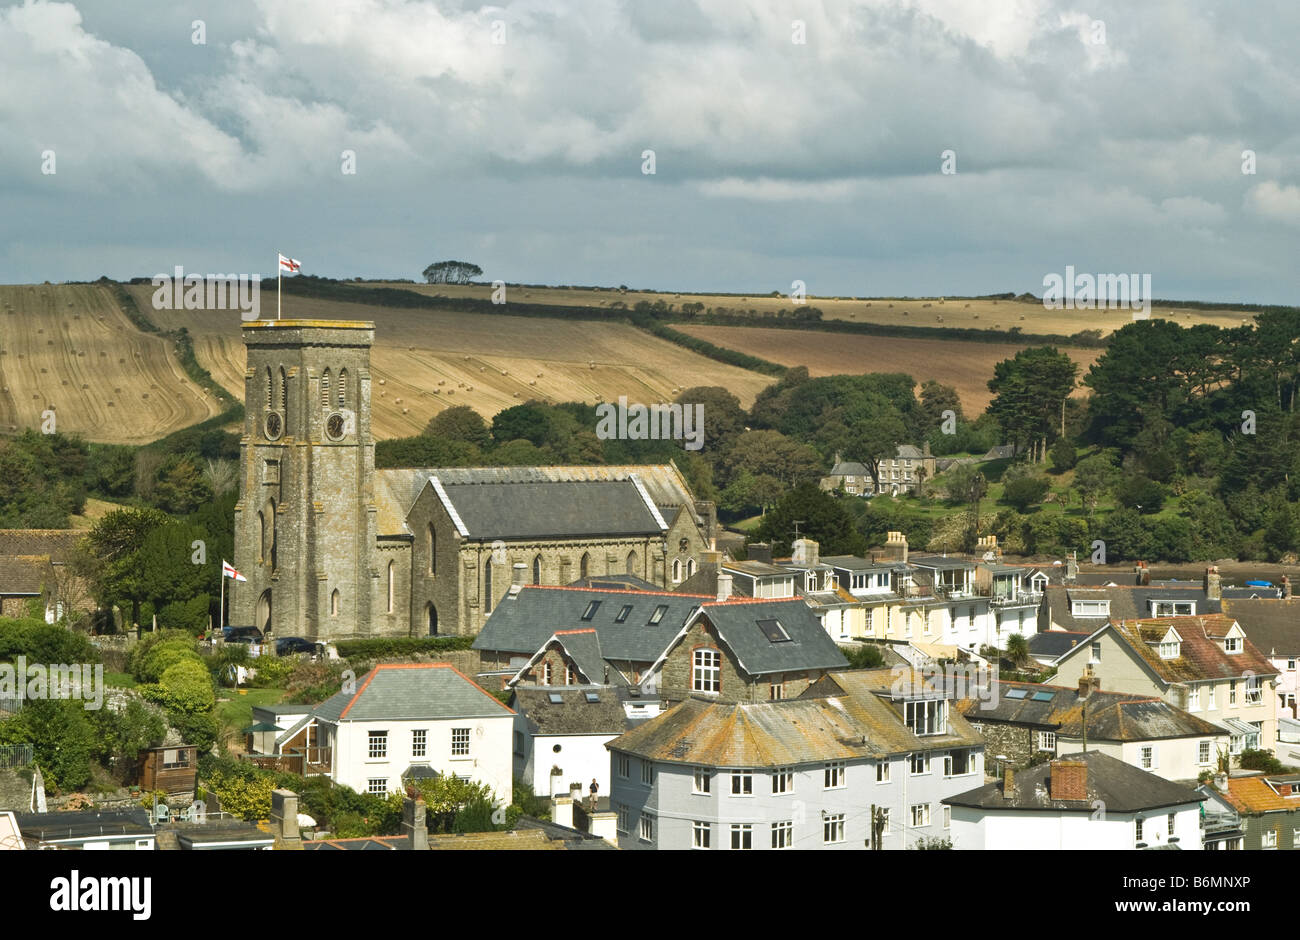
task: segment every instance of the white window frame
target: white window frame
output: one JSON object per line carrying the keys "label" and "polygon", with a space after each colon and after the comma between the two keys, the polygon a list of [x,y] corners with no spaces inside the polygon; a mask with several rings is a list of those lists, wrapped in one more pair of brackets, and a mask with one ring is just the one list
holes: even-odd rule
{"label": "white window frame", "polygon": [[1190,712],[1197,712],[1201,711],[1200,689],[1198,685],[1193,685],[1189,688],[1188,701],[1188,706],[1187,710]]}
{"label": "white window frame", "polygon": [[1144,821],[1142,817],[1135,817],[1134,822],[1135,826],[1134,833],[1135,844],[1140,843],[1144,841]]}
{"label": "white window frame", "polygon": [[[973,751],[965,749],[957,749],[946,753],[944,757],[944,777],[966,776],[975,772],[975,760]],[[962,773],[954,773],[955,764],[956,762],[954,756],[959,753],[964,754],[966,759],[966,770]]]}
{"label": "white window frame", "polygon": [[1262,677],[1257,676],[1253,676],[1246,679],[1244,702],[1245,706],[1258,705],[1263,703],[1263,684]]}
{"label": "white window frame", "polygon": [[1231,654],[1237,654],[1242,652],[1242,644],[1239,637],[1225,637],[1224,644],[1225,652]]}
{"label": "white window frame", "polygon": [[770,775],[771,781],[771,793],[775,795],[783,795],[794,792],[794,771],[792,767],[780,767],[773,769]]}
{"label": "white window frame", "polygon": [[638,834],[639,841],[646,842],[653,842],[654,836],[654,816],[648,813],[642,812],[639,819]]}
{"label": "white window frame", "polygon": [[1277,849],[1278,845],[1277,833],[1277,829],[1264,829],[1261,834],[1261,849]]}
{"label": "white window frame", "polygon": [[617,804],[617,829],[618,833],[629,834],[630,814],[629,809],[626,805]]}
{"label": "white window frame", "polygon": [[793,821],[777,821],[770,825],[771,849],[785,849],[793,847]]}
{"label": "white window frame", "polygon": [[943,804],[942,811],[943,828],[947,830],[951,829],[951,805]]}
{"label": "white window frame", "polygon": [[730,846],[732,850],[752,850],[752,845],[753,825],[746,823],[733,823],[730,827]]}
{"label": "white window frame", "polygon": [[412,729],[412,736],[411,753],[413,758],[420,758],[427,757],[427,745],[428,729]]}
{"label": "white window frame", "polygon": [[1140,768],[1149,771],[1155,768],[1155,750],[1154,746],[1148,745],[1140,747],[1139,754]]}
{"label": "white window frame", "polygon": [[711,823],[704,821],[692,821],[692,849],[709,849],[711,846]]}
{"label": "white window frame", "polygon": [[905,725],[917,736],[931,736],[943,734],[946,730],[947,718],[947,702],[943,699],[924,699],[904,702]]}
{"label": "white window frame", "polygon": [[1041,731],[1037,733],[1037,750],[1055,753],[1056,747],[1056,736],[1055,732]]}
{"label": "white window frame", "polygon": [[[927,802],[925,803],[912,804],[909,808],[909,828],[917,829],[920,828],[928,828],[931,824],[931,804]],[[918,822],[918,818],[923,821]]]}
{"label": "white window frame", "polygon": [[838,844],[845,842],[845,813],[827,815],[823,817],[823,845]]}
{"label": "white window frame", "polygon": [[712,774],[709,768],[703,767],[696,767],[693,772],[692,791],[693,794],[707,795],[711,794],[711,782]]}
{"label": "white window frame", "polygon": [[846,765],[844,761],[831,761],[824,764],[824,790],[841,789],[846,788]]}
{"label": "white window frame", "polygon": [[890,773],[891,763],[887,760],[881,760],[876,763],[876,783],[889,783],[891,778]]}
{"label": "white window frame", "polygon": [[1207,740],[1198,743],[1198,766],[1209,766],[1212,762],[1212,749],[1211,742]]}
{"label": "white window frame", "polygon": [[367,794],[378,795],[384,795],[388,793],[388,782],[387,778],[367,778]]}
{"label": "white window frame", "polygon": [[694,649],[692,656],[692,691],[707,694],[716,694],[720,693],[721,655],[719,650],[706,647]]}
{"label": "white window frame", "polygon": [[471,729],[467,727],[461,728],[452,727],[450,743],[452,757],[469,757],[471,745]]}
{"label": "white window frame", "polygon": [[[919,776],[931,774],[931,761],[929,752],[915,752],[909,759],[909,776]],[[917,771],[918,760],[923,769]]]}
{"label": "white window frame", "polygon": [[370,730],[367,735],[368,745],[367,753],[369,761],[382,761],[388,759],[388,734],[387,730],[378,731]]}
{"label": "white window frame", "polygon": [[746,769],[744,770],[733,770],[730,773],[731,782],[730,791],[732,797],[753,797],[753,770]]}
{"label": "white window frame", "polygon": [[654,763],[643,758],[640,762],[640,780],[642,785],[647,786],[653,786],[654,776]]}

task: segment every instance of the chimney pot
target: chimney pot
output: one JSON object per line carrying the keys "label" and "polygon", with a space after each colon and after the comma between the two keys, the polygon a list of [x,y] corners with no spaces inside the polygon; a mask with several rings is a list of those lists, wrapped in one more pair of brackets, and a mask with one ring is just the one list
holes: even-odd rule
{"label": "chimney pot", "polygon": [[733,576],[725,572],[719,572],[717,579],[717,601],[724,601],[732,596],[733,586]]}

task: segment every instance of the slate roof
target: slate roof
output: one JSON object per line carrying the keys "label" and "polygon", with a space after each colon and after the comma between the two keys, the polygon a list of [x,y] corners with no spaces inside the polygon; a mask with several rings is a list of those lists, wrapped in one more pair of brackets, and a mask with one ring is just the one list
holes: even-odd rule
{"label": "slate roof", "polygon": [[[734,598],[723,602],[707,601],[702,605],[702,616],[706,617],[748,674],[754,676],[777,672],[842,668],[849,664],[815,614],[801,598],[766,600]],[[773,643],[758,621],[777,620],[791,639]]]}
{"label": "slate roof", "polygon": [[79,542],[89,534],[85,530],[65,529],[0,529],[0,556],[16,555],[21,556],[48,556],[52,561],[61,562],[68,560]]}
{"label": "slate roof", "polygon": [[[653,662],[678,632],[692,612],[703,602],[714,598],[668,592],[621,591],[534,585],[526,585],[514,597],[506,596],[491,613],[472,645],[473,649],[532,655],[557,631],[594,628],[599,636],[602,656],[612,662]],[[588,622],[581,619],[592,601],[601,601],[600,605]],[[667,608],[658,624],[652,625],[648,622],[659,605]],[[622,624],[616,621],[625,605],[632,608]]]}
{"label": "slate roof", "polygon": [[53,570],[48,556],[14,556],[0,556],[0,595],[9,596],[40,596],[43,592],[44,587],[50,580]]}
{"label": "slate roof", "polygon": [[24,838],[43,842],[70,839],[85,839],[100,835],[109,836],[153,836],[154,832],[148,811],[142,808],[90,811],[68,811],[41,813],[16,813],[15,817]]}
{"label": "slate roof", "polygon": [[1105,617],[1074,617],[1071,613],[1070,599],[1110,599],[1109,618],[1129,620],[1151,617],[1150,600],[1195,601],[1195,615],[1217,614],[1222,612],[1221,601],[1208,599],[1202,584],[1195,582],[1179,582],[1138,586],[1120,585],[1116,587],[1048,584],[1044,593],[1051,624],[1064,630],[1093,632],[1105,622]]}
{"label": "slate roof", "polygon": [[[1097,691],[1088,696],[1086,712],[1088,739],[1099,741],[1123,741],[1127,742],[1224,735],[1223,729],[1160,699],[1123,693]],[[1084,706],[1076,688],[1029,683],[998,681],[996,698],[986,701],[970,698],[963,699],[958,706],[967,719],[974,722],[995,722],[1053,731],[1066,737],[1082,737],[1084,722]],[[1023,698],[1011,698],[1007,693],[1014,689],[1025,690]],[[1052,696],[1049,701],[1034,700],[1035,694]]]}
{"label": "slate roof", "polygon": [[863,463],[851,461],[837,461],[830,471],[829,476],[870,476],[870,472],[867,467]]}
{"label": "slate roof", "polygon": [[311,851],[393,851],[409,847],[409,839],[404,836],[377,836],[326,840],[303,840],[302,845],[304,850]]}
{"label": "slate roof", "polygon": [[1224,599],[1223,612],[1238,621],[1252,643],[1265,655],[1294,656],[1300,653],[1300,597],[1285,600],[1276,598],[1262,599]]}
{"label": "slate roof", "polygon": [[945,804],[991,810],[1007,810],[1093,813],[1096,800],[1103,802],[1108,813],[1126,813],[1199,803],[1202,797],[1191,788],[1168,781],[1098,751],[1067,755],[1059,759],[1086,763],[1086,799],[1077,802],[1049,798],[1049,779],[1053,769],[1051,762],[1016,771],[1014,792],[1009,798],[1003,793],[1004,779],[942,800]]}
{"label": "slate roof", "polygon": [[510,709],[448,663],[379,664],[360,681],[355,692],[341,691],[318,706],[314,713],[317,718],[332,722],[494,717],[513,713]]}
{"label": "slate roof", "polygon": [[1037,657],[1050,657],[1054,659],[1060,656],[1088,638],[1092,634],[1085,632],[1079,632],[1051,630],[1034,634],[1028,641],[1030,655]]}
{"label": "slate roof", "polygon": [[[690,513],[698,525],[703,523],[688,487],[676,466],[670,463],[663,465],[628,465],[448,468],[393,468],[376,470],[374,475],[379,535],[411,535],[405,519],[432,476],[436,476],[443,487],[489,485],[498,493],[497,485],[521,487],[527,501],[535,501],[542,490],[532,489],[533,485],[550,483],[591,484],[630,483],[633,479],[665,519],[678,507]],[[482,536],[471,527],[472,537],[510,537],[503,532]],[[584,509],[575,519],[593,519],[590,509]],[[590,492],[589,486],[578,486],[576,492]],[[579,534],[589,534],[592,530],[589,524]],[[521,505],[533,512],[526,501]]]}
{"label": "slate roof", "polygon": [[773,702],[729,704],[693,697],[610,742],[606,747],[656,761],[723,767],[760,768],[797,765],[844,759],[878,758],[931,749],[982,745],[982,740],[959,715],[951,715],[952,734],[918,737],[904,725],[900,713],[888,702],[874,694],[795,698]]}
{"label": "slate roof", "polygon": [[562,826],[548,820],[541,820],[527,815],[519,817],[515,824],[515,831],[539,830],[552,842],[552,846],[561,845],[566,850],[614,850],[618,848],[599,836],[570,827]]}
{"label": "slate roof", "polygon": [[[527,719],[530,731],[536,735],[621,734],[627,727],[626,711],[614,690],[593,685],[556,687],[519,685],[514,688],[514,709]],[[588,702],[588,695],[596,695],[598,702]],[[562,702],[556,703],[551,701],[552,696],[558,696]]]}
{"label": "slate roof", "polygon": [[612,482],[548,482],[444,485],[443,490],[471,538],[553,538],[586,535],[616,536],[659,535],[663,530],[638,488],[630,481]]}
{"label": "slate roof", "polygon": [[661,586],[634,575],[622,574],[618,575],[593,576],[585,578],[581,578],[569,583],[567,587],[607,589],[614,590],[651,591],[662,590]]}

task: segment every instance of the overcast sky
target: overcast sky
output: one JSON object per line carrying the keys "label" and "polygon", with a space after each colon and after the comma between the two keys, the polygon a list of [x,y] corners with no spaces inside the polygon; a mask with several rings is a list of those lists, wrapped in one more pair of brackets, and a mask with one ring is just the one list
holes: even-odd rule
{"label": "overcast sky", "polygon": [[[324,276],[415,277],[431,261],[452,258],[481,264],[486,279],[690,290],[785,291],[799,278],[811,294],[915,295],[1034,291],[1050,272],[1150,273],[1155,297],[1297,303],[1300,220],[1300,10],[1292,0],[1233,2],[1052,0],[532,0],[495,6],[452,0],[93,0],[0,4],[0,282],[147,276],[182,265],[191,273],[274,273],[277,249]],[[956,174],[941,172],[945,150],[955,151]],[[1242,173],[1244,149],[1255,152],[1255,173]],[[654,150],[655,174],[643,173],[643,150]],[[343,151],[355,152],[355,174],[344,173]]]}

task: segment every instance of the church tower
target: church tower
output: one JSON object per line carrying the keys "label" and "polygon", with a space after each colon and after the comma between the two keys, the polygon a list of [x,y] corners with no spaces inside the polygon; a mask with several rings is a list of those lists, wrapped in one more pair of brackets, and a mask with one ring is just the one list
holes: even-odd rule
{"label": "church tower", "polygon": [[374,323],[325,320],[260,320],[243,324],[243,337],[247,354],[244,433],[241,442],[240,499],[235,508],[235,566],[248,581],[229,584],[230,624],[252,624],[273,637],[296,636],[325,641],[369,635],[381,574],[375,569],[376,515],[374,496],[374,447],[370,423],[370,351],[374,336]]}

